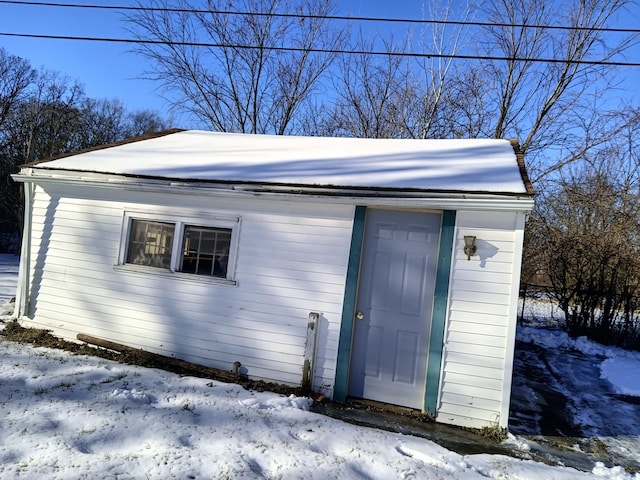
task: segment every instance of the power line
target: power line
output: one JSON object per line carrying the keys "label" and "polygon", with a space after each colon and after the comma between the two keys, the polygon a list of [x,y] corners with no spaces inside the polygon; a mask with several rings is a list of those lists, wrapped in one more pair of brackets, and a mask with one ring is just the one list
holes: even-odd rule
{"label": "power line", "polygon": [[329,15],[300,14],[288,13],[272,13],[241,11],[190,9],[171,7],[147,7],[115,5],[60,3],[20,0],[0,0],[0,4],[72,8],[132,11],[153,11],[173,13],[221,14],[228,15],[281,17],[286,18],[311,19],[319,19],[351,21],[427,24],[497,27],[547,29],[585,31],[612,33],[621,33],[640,34],[640,29],[630,29],[616,28],[568,26],[512,23],[499,23],[468,21],[422,19],[409,19]]}
{"label": "power line", "polygon": [[502,61],[524,61],[542,63],[568,63],[580,65],[622,66],[629,67],[640,67],[640,63],[579,60],[572,61],[563,59],[491,56],[452,54],[374,51],[313,48],[263,46],[217,43],[169,41],[159,40],[95,37],[33,34],[0,32],[0,36],[24,38],[81,41],[117,43],[128,43],[158,45],[167,45],[218,48],[232,48],[253,50],[258,49],[286,52],[302,52],[336,54],[363,55],[408,57],[419,58],[432,58],[489,60]]}

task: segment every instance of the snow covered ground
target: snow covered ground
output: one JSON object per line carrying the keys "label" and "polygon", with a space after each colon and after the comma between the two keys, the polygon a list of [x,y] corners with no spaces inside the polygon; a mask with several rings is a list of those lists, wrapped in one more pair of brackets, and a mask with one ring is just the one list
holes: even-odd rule
{"label": "snow covered ground", "polygon": [[[595,463],[588,472],[499,455],[459,455],[425,439],[356,426],[308,411],[308,399],[247,391],[236,385],[189,377],[183,377],[163,371],[121,364],[94,357],[77,356],[61,351],[16,344],[0,338],[0,478],[49,479],[111,478],[126,479],[216,478],[351,479],[598,479],[640,480],[640,473],[628,473],[621,468]],[[627,370],[640,371],[640,358],[612,349],[601,363],[602,375],[627,395],[640,395],[638,382],[623,375]],[[0,256],[0,308],[12,309],[7,302],[15,290],[15,257]],[[510,441],[526,451],[527,443],[513,436]],[[532,341],[546,341],[542,332],[531,332]],[[549,341],[569,341],[554,334]]]}
{"label": "snow covered ground", "polygon": [[611,463],[624,466],[633,471],[640,471],[640,352],[633,352],[613,347],[605,347],[584,338],[572,339],[564,332],[556,328],[535,326],[519,326],[514,365],[511,402],[510,432],[528,438],[532,453],[540,453],[537,446],[562,445],[567,450],[545,451],[543,456],[561,459],[567,464],[575,465],[576,454],[580,454],[579,465],[584,466],[585,459],[602,458],[605,454]]}
{"label": "snow covered ground", "polygon": [[520,326],[517,339],[524,342],[537,344],[549,349],[558,350],[558,349],[579,351],[583,354],[588,355],[594,360],[605,358],[600,364],[600,378],[607,380],[615,393],[632,396],[640,397],[640,352],[628,351],[620,348],[603,346],[584,337],[576,339],[570,338],[566,332],[555,329],[551,330],[529,326]]}
{"label": "snow covered ground", "polygon": [[13,311],[13,305],[9,302],[15,297],[19,263],[19,257],[12,255],[0,254],[0,320],[9,316],[10,316]]}

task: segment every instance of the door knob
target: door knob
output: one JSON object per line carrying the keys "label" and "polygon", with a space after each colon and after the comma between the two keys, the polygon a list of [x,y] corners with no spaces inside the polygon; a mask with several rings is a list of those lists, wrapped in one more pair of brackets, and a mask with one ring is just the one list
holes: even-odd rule
{"label": "door knob", "polygon": [[356,319],[358,320],[362,320],[364,318],[364,314],[360,311],[358,311],[355,316]]}

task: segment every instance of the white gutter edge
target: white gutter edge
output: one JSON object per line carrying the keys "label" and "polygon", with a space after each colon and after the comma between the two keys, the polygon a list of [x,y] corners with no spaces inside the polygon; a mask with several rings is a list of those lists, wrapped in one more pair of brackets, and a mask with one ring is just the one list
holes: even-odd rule
{"label": "white gutter edge", "polygon": [[259,189],[254,186],[238,185],[229,186],[225,185],[196,184],[171,180],[151,180],[124,178],[116,176],[96,176],[88,174],[73,178],[42,173],[30,168],[23,168],[19,174],[13,174],[12,178],[19,182],[35,182],[39,184],[70,185],[178,195],[262,197],[280,199],[291,199],[297,201],[315,201],[320,200],[325,203],[359,205],[371,207],[397,207],[448,210],[472,210],[517,211],[528,212],[534,207],[534,199],[527,194],[517,195],[507,195],[484,193],[444,193],[426,192],[422,194],[409,194],[394,196],[387,191],[378,193],[373,190],[361,195],[355,194],[353,190],[344,189],[336,190],[317,187],[285,187],[277,186],[265,189]]}

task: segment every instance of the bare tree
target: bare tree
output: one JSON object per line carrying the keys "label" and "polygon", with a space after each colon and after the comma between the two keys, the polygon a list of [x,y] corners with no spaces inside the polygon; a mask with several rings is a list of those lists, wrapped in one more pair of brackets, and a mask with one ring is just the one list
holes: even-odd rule
{"label": "bare tree", "polygon": [[51,156],[61,152],[74,149],[75,141],[70,132],[76,131],[80,116],[79,108],[85,94],[81,86],[56,72],[42,70],[38,72],[27,97],[15,105],[3,131],[6,140],[4,154],[6,160],[14,164],[26,163]]}
{"label": "bare tree", "polygon": [[640,145],[637,139],[640,122],[610,142],[584,161],[565,168],[561,178],[541,192],[527,231],[527,245],[523,271],[536,276],[564,313],[566,330],[573,336],[586,335],[602,343],[614,343],[640,349],[640,249],[637,242],[640,237]]}
{"label": "bare tree", "polygon": [[136,111],[130,112],[124,117],[124,124],[119,139],[141,136],[149,133],[158,132],[168,129],[172,124],[172,118],[163,118],[158,112],[150,110],[140,110]]}
{"label": "bare tree", "polygon": [[[183,12],[145,9],[129,18],[135,36],[165,42],[160,45],[139,44],[138,51],[152,62],[154,69],[146,74],[162,85],[172,99],[175,108],[188,112],[212,130],[251,133],[289,133],[297,129],[296,114],[318,87],[320,78],[335,59],[335,54],[315,53],[311,49],[335,50],[341,47],[345,33],[330,28],[323,17],[333,12],[332,0],[244,0],[234,3],[234,9],[227,8],[232,4],[222,0],[206,1],[206,11],[196,11],[200,3],[187,0],[155,0],[143,4],[147,7],[180,8]],[[193,46],[197,42],[208,43],[209,47]],[[299,14],[304,16],[281,16],[280,13]]]}
{"label": "bare tree", "polygon": [[[588,135],[583,129],[583,119],[592,118],[595,111],[605,113],[601,92],[611,88],[612,67],[597,63],[612,60],[636,40],[632,36],[611,45],[605,41],[603,29],[614,16],[632,3],[628,0],[575,0],[568,2],[541,2],[533,0],[497,0],[489,4],[488,19],[495,24],[486,28],[482,43],[486,54],[503,56],[507,59],[487,64],[487,78],[492,80],[489,90],[494,92],[493,103],[486,106],[493,114],[485,128],[486,134],[497,138],[516,137],[521,138],[521,147],[527,154],[534,179],[539,179],[586,155],[590,149],[600,146],[624,127],[624,124],[601,130],[598,136],[592,136],[595,131],[592,127]],[[552,161],[543,154],[553,148],[557,157]],[[554,63],[535,62],[541,58],[554,59]],[[547,25],[563,25],[565,29],[550,29]],[[557,158],[558,150],[563,152],[562,158]],[[602,124],[606,117],[596,120]]]}
{"label": "bare tree", "polygon": [[[478,8],[473,1],[459,2],[450,1],[428,1],[425,5],[427,17],[442,20],[442,23],[433,23],[421,28],[416,36],[418,41],[416,47],[419,52],[425,55],[408,64],[405,78],[405,86],[399,107],[402,116],[405,135],[412,138],[444,138],[466,136],[474,136],[477,132],[477,116],[483,111],[482,93],[474,87],[469,91],[470,87],[477,79],[474,68],[466,68],[454,59],[455,55],[460,53],[471,40],[468,27],[460,23],[447,24],[448,21],[463,22],[473,20],[473,12]],[[408,46],[412,44],[413,37],[411,34],[407,41]]]}
{"label": "bare tree", "polygon": [[[8,232],[12,237],[21,230],[23,202],[19,184],[12,181],[10,175],[18,171],[19,165],[60,154],[116,141],[132,136],[151,132],[166,128],[163,120],[154,112],[127,112],[121,102],[114,100],[94,100],[87,98],[82,87],[77,83],[58,73],[44,70],[34,72],[28,61],[9,55],[0,49],[0,69],[8,74],[0,79],[0,111],[4,112],[0,128],[0,232]],[[3,234],[0,239],[0,248],[3,248]],[[2,61],[10,61],[10,66],[5,65]]]}
{"label": "bare tree", "polygon": [[116,99],[98,99],[85,98],[79,106],[80,114],[80,128],[71,133],[75,136],[76,145],[74,149],[84,148],[112,143],[127,138],[139,136],[148,133],[160,131],[168,128],[168,124],[155,112],[146,110],[133,112],[128,111],[123,103]]}
{"label": "bare tree", "polygon": [[4,48],[0,48],[0,128],[2,128],[12,108],[24,97],[36,74],[29,62],[19,57],[9,54]]}
{"label": "bare tree", "polygon": [[15,248],[15,243],[10,239],[14,232],[13,223],[7,219],[15,219],[7,210],[7,206],[10,206],[14,199],[12,194],[15,192],[9,175],[12,171],[13,163],[11,158],[3,152],[8,151],[11,140],[6,130],[12,123],[12,115],[19,104],[24,101],[36,77],[36,73],[28,61],[8,53],[4,48],[0,48],[0,250],[6,242]]}
{"label": "bare tree", "polygon": [[[336,99],[331,112],[325,122],[325,125],[320,134],[332,136],[347,136],[367,138],[390,138],[402,136],[402,125],[398,106],[403,95],[402,58],[392,54],[400,49],[393,46],[392,41],[381,41],[390,55],[382,56],[366,53],[360,53],[342,57],[338,71],[334,77],[334,88],[336,92]],[[375,50],[375,39],[365,40],[361,32],[354,47],[354,51],[367,52]]]}
{"label": "bare tree", "polygon": [[[387,51],[387,56],[368,53],[358,53],[343,56],[334,75],[335,106],[320,128],[322,134],[376,137],[436,138],[474,136],[480,131],[483,107],[484,84],[473,68],[467,69],[454,65],[453,56],[460,51],[468,40],[465,27],[431,23],[416,32],[410,31],[401,42],[395,42],[392,36],[367,39],[362,30],[352,49],[358,52]],[[459,21],[469,20],[474,7],[469,2],[461,8],[459,2],[433,2],[428,3],[428,16],[446,21],[453,19],[455,9]],[[400,57],[400,53],[412,52],[417,49],[427,56],[420,58]]]}

